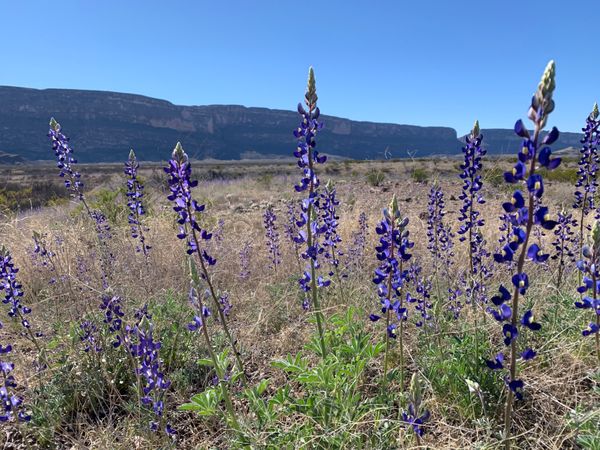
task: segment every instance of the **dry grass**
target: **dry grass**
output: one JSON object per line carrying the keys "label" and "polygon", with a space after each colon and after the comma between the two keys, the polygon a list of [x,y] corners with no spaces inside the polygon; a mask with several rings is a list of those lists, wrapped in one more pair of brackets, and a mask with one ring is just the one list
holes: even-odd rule
{"label": "dry grass", "polygon": [[[252,381],[268,377],[274,385],[285,383],[284,376],[269,365],[272,360],[300,351],[314,329],[300,306],[300,294],[295,281],[299,269],[292,248],[282,234],[283,262],[276,273],[269,269],[261,216],[267,205],[273,205],[282,232],[286,201],[295,198],[292,186],[297,175],[291,163],[265,165],[204,167],[195,172],[202,179],[213,178],[200,184],[194,195],[207,203],[206,226],[212,229],[221,217],[225,222],[223,242],[213,249],[219,261],[213,273],[216,286],[229,292],[234,307],[230,324],[241,344],[244,359]],[[97,304],[100,278],[94,237],[89,224],[73,203],[7,215],[0,224],[0,242],[12,251],[26,295],[24,302],[34,308],[30,319],[45,332],[47,342],[57,335],[64,337],[64,330]],[[434,178],[445,191],[449,221],[456,227],[460,181],[456,176],[457,159],[388,162],[335,162],[321,178],[331,177],[337,185],[341,218],[340,233],[346,247],[356,229],[360,212],[367,213],[370,232],[366,258],[359,271],[345,281],[343,302],[338,291],[327,292],[324,303],[328,314],[343,310],[350,304],[372,312],[377,305],[370,274],[377,263],[371,250],[375,244],[374,225],[394,192],[399,199],[401,211],[410,218],[410,231],[415,243],[414,253],[427,269],[431,262],[425,245],[427,193]],[[597,368],[590,355],[591,345],[583,339],[573,339],[573,330],[580,328],[586,319],[576,313],[562,317],[563,322],[538,344],[541,357],[523,371],[529,397],[515,409],[515,431],[523,448],[556,449],[575,448],[576,429],[569,422],[577,407],[589,410],[600,405]],[[147,219],[147,239],[152,248],[148,262],[135,252],[124,217],[112,229],[111,249],[115,256],[112,286],[126,300],[128,311],[148,301],[160,304],[169,294],[178,297],[184,311],[188,285],[183,244],[175,239],[176,229],[170,207],[164,198],[163,177],[155,166],[143,172],[153,212]],[[433,413],[425,441],[431,449],[496,448],[502,418],[489,412],[487,422],[464,416],[456,406],[426,390],[427,406]],[[83,414],[56,431],[54,446],[65,448],[148,448],[160,445],[121,415],[93,420]],[[555,267],[534,270],[528,298],[536,311],[550,314],[556,308],[566,311],[577,282],[572,275],[560,293],[553,286]],[[180,412],[175,420],[180,431],[179,448],[227,447],[227,438],[218,419],[202,419]],[[48,270],[33,265],[31,257],[33,230],[47,234],[49,241],[58,237],[64,242],[55,247],[63,280],[48,286]],[[506,187],[488,182],[482,213],[486,221],[485,236],[492,250],[498,238],[499,206],[506,196]],[[30,369],[34,351],[25,340],[18,345],[20,357],[16,376],[22,385],[30,387],[45,383],[50,374],[35,375]],[[115,167],[108,166],[90,176],[93,166],[83,168],[84,177],[90,177],[94,188],[89,197],[102,188],[116,189],[122,181]],[[569,205],[573,188],[561,180],[548,182],[546,198],[552,211]],[[6,427],[6,448],[32,448],[37,445],[26,430]],[[253,244],[249,281],[239,279],[239,251],[247,240]],[[408,336],[409,370],[419,370],[419,342]],[[202,387],[192,384],[187,392],[169,392],[169,404],[173,406],[186,402],[190,394]],[[494,349],[501,348],[499,326],[490,320],[485,323]],[[366,175],[373,168],[385,172],[384,182],[378,187],[368,185]],[[466,256],[466,247],[458,242],[452,276],[456,277]],[[29,182],[27,169],[9,174],[12,181]],[[507,273],[499,270],[488,291],[493,292]],[[415,168],[425,172],[428,180],[422,183],[413,182]],[[89,269],[84,275],[78,272],[78,260],[84,260]],[[9,328],[0,330],[0,342],[8,339]],[[548,303],[550,299],[563,298],[563,306]],[[500,159],[494,163],[505,169],[510,163]],[[467,311],[460,320],[475,320]],[[365,424],[356,424],[357,430],[370,428]],[[52,173],[52,169],[45,168],[38,173]],[[374,366],[374,376],[382,369]],[[188,317],[172,318],[185,321]]]}

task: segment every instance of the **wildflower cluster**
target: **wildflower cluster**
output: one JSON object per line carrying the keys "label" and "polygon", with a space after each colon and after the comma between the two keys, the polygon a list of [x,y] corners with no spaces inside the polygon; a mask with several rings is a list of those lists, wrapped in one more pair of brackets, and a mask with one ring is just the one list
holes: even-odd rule
{"label": "wildflower cluster", "polygon": [[126,195],[128,199],[127,205],[129,209],[128,221],[130,225],[132,238],[139,240],[139,246],[135,247],[138,252],[142,252],[146,257],[151,247],[146,243],[146,239],[143,232],[148,230],[141,223],[142,216],[146,213],[142,201],[144,188],[138,177],[137,173],[139,168],[139,163],[133,150],[130,150],[129,158],[125,163],[124,172],[127,177],[127,183],[126,181],[127,191]]}

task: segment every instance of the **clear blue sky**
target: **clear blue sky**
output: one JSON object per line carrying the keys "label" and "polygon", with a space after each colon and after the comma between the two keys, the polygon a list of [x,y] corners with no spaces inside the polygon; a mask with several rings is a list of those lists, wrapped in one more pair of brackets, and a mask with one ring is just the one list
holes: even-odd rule
{"label": "clear blue sky", "polygon": [[107,90],[142,94],[165,99],[177,104],[239,104],[292,110],[303,95],[308,65],[314,65],[322,112],[360,120],[455,127],[461,134],[467,132],[477,117],[483,128],[511,127],[516,119],[525,116],[528,103],[547,61],[554,58],[557,64],[556,109],[549,122],[565,131],[579,131],[595,100],[600,102],[600,59],[598,50],[600,7],[599,1],[484,1],[360,1],[214,0],[210,1],[92,0],[63,1],[20,0],[2,2],[0,84],[40,88],[50,87]]}

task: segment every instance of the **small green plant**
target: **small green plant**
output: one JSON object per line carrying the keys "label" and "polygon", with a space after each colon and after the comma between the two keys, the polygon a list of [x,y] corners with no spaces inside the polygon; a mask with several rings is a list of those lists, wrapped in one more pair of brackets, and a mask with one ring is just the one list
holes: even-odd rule
{"label": "small green plant", "polygon": [[381,186],[385,179],[385,174],[382,170],[374,168],[370,168],[366,175],[366,177],[367,183],[372,186],[375,187]]}
{"label": "small green plant", "polygon": [[411,177],[415,182],[422,183],[428,180],[429,176],[428,172],[424,169],[420,167],[415,167],[411,173]]}

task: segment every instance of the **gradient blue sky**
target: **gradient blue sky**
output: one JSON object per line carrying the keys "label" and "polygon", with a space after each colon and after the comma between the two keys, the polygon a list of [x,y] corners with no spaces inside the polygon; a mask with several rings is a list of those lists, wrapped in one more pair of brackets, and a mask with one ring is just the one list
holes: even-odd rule
{"label": "gradient blue sky", "polygon": [[531,95],[548,60],[555,59],[557,66],[556,109],[548,123],[566,131],[579,131],[594,102],[600,99],[600,60],[598,52],[600,1],[350,1],[258,1],[156,1],[150,0],[60,1],[2,1],[3,22],[0,33],[3,50],[0,84],[40,88],[49,87],[106,90],[136,93],[165,99],[177,104],[239,104],[292,110],[303,95],[308,65],[314,65],[321,108],[324,113],[360,120],[454,127],[463,135],[478,117],[483,128],[510,128],[516,119],[525,116]]}

